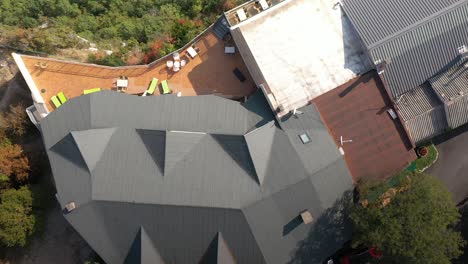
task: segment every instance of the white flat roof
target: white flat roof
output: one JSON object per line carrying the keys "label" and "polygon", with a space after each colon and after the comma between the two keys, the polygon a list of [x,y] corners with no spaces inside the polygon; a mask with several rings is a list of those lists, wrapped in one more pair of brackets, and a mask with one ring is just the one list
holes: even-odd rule
{"label": "white flat roof", "polygon": [[[308,104],[310,100],[349,81],[358,75],[371,69],[371,65],[358,36],[350,22],[343,14],[340,6],[335,4],[337,0],[288,0],[232,28],[232,33],[236,41],[243,38],[246,45],[238,45],[240,49],[250,49],[251,56],[245,56],[247,50],[240,50],[250,71],[259,70],[267,84],[267,89],[274,97],[269,96],[270,103],[275,108],[281,105],[283,109],[279,115],[284,114],[294,109]],[[257,85],[261,84],[257,77]],[[250,60],[252,55],[255,61]]]}

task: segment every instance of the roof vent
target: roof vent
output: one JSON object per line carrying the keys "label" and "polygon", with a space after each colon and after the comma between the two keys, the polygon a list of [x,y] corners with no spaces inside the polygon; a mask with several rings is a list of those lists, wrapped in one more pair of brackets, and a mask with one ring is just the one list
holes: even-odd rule
{"label": "roof vent", "polygon": [[303,144],[311,143],[310,142],[311,140],[308,134],[306,133],[302,133],[304,134],[300,134],[299,137],[301,140]]}
{"label": "roof vent", "polygon": [[376,65],[376,69],[379,75],[384,73],[385,70],[388,63],[387,60],[378,60],[373,63]]}
{"label": "roof vent", "polygon": [[464,45],[460,47],[459,46],[458,51],[462,59],[464,59],[468,58],[468,47],[465,45]]}
{"label": "roof vent", "polygon": [[75,209],[76,207],[75,202],[71,202],[67,204],[66,203],[65,207],[68,213],[69,213]]}
{"label": "roof vent", "polygon": [[304,224],[308,224],[312,222],[313,220],[313,218],[311,214],[308,210],[303,210],[305,211],[302,211],[300,215],[302,220]]}

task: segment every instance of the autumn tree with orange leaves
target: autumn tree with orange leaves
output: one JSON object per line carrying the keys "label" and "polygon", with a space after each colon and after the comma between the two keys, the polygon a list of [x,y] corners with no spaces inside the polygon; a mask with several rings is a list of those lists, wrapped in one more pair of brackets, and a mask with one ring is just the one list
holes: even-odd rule
{"label": "autumn tree with orange leaves", "polygon": [[5,139],[4,142],[0,144],[0,182],[12,181],[18,183],[23,183],[27,181],[29,175],[30,169],[29,162],[27,158],[23,153],[21,146],[12,143]]}

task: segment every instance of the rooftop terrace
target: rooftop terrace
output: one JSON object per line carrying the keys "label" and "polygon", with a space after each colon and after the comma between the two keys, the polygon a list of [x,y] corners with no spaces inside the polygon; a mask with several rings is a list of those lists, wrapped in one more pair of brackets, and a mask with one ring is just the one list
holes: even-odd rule
{"label": "rooftop terrace", "polygon": [[[117,90],[116,83],[120,76],[128,76],[128,87],[126,92],[130,94],[143,94],[153,78],[157,78],[161,81],[168,80],[169,86],[173,93],[179,93],[183,96],[213,94],[232,99],[241,98],[254,92],[256,88],[242,59],[239,54],[224,54],[224,42],[216,37],[209,29],[206,33],[202,34],[194,43],[179,51],[181,59],[187,60],[187,64],[176,73],[166,66],[166,62],[173,59],[172,56],[166,57],[147,65],[116,67],[111,67],[38,57],[20,55],[21,58],[49,112],[55,109],[51,101],[51,97],[62,91],[68,99],[82,95],[84,90],[97,87],[107,90]],[[247,79],[242,83],[232,71],[237,68]],[[197,48],[198,54],[193,58],[187,53],[187,49],[193,46]],[[154,95],[161,95],[160,84]]]}
{"label": "rooftop terrace", "polygon": [[238,24],[231,27],[231,33],[248,68],[254,80],[258,86],[262,85],[273,109],[278,112],[278,116],[283,116],[294,109],[307,105],[309,101],[345,83],[360,74],[368,71],[371,67],[371,63],[366,54],[359,38],[352,25],[335,1],[329,0],[285,0]]}
{"label": "rooftop terrace", "polygon": [[[278,4],[287,0],[252,0],[247,2],[242,5],[240,5],[229,11],[225,14],[231,26],[234,26],[261,13]],[[245,18],[243,15],[241,14],[245,14]]]}

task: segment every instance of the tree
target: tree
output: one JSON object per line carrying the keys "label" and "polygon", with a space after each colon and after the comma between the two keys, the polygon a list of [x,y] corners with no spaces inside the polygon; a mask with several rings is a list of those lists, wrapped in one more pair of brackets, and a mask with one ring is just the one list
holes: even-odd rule
{"label": "tree", "polygon": [[33,232],[35,223],[35,218],[32,212],[32,194],[30,190],[27,186],[24,186],[19,189],[9,189],[0,194],[0,242],[7,247],[17,246],[25,246],[27,239]]}
{"label": "tree", "polygon": [[[457,258],[463,252],[459,249],[465,244],[460,233],[451,229],[459,221],[460,215],[452,199],[451,195],[442,182],[432,176],[420,174],[415,174],[408,177],[397,186],[388,190],[378,198],[368,203],[363,203],[367,206],[355,205],[350,215],[355,228],[355,234],[353,238],[353,246],[363,246],[367,247],[376,246],[388,257],[387,263],[423,263],[427,264],[434,263],[440,264],[445,263],[449,264],[451,259]],[[374,189],[382,188],[385,184],[378,184]]]}
{"label": "tree", "polygon": [[27,115],[25,108],[21,103],[17,105],[11,105],[9,111],[6,115],[0,115],[0,128],[5,131],[10,135],[17,136],[23,136],[26,132],[29,126],[30,122]]}
{"label": "tree", "polygon": [[26,156],[24,156],[21,146],[12,143],[8,140],[4,139],[0,146],[0,177],[3,178],[7,177],[11,180],[13,180],[19,183],[24,183],[28,178],[30,170],[29,162]]}
{"label": "tree", "polygon": [[91,53],[90,55],[89,53],[88,60],[89,62],[101,65],[112,66],[121,66],[125,65],[125,63],[119,55],[119,54],[114,53],[110,55],[107,55],[103,53],[94,53],[96,54]]}

